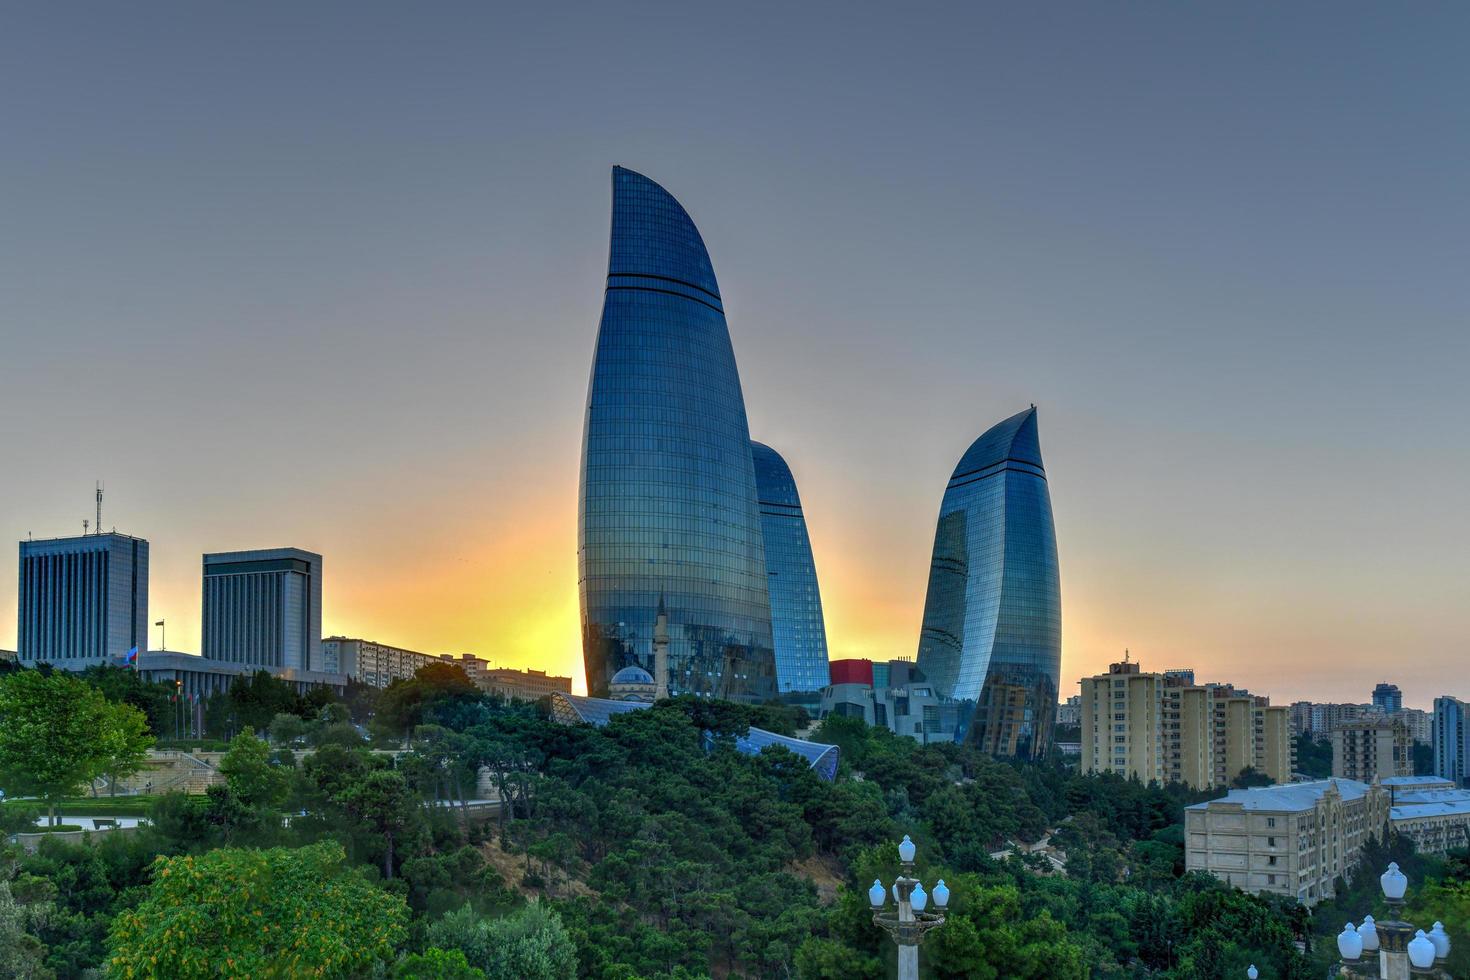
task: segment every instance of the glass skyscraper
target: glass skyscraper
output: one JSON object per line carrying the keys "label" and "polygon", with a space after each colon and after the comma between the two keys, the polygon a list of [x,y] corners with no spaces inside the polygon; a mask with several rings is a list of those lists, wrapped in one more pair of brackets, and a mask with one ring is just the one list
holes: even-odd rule
{"label": "glass skyscraper", "polygon": [[579,501],[579,583],[585,666],[589,695],[606,698],[612,674],[631,663],[654,671],[653,635],[659,607],[668,613],[667,691],[752,701],[772,698],[777,689],[766,566],[747,421],[739,377],[716,278],[702,238],[683,207],[659,185],[638,173],[614,167],[609,270],[587,401]]}
{"label": "glass skyscraper", "polygon": [[828,685],[830,678],[822,606],[811,546],[794,477],[783,456],[761,442],[750,443],[754,464],[768,577],[777,678],[780,692],[815,692]]}
{"label": "glass skyscraper", "polygon": [[1039,447],[1035,407],[995,425],[970,446],[951,477],[940,507],[917,663],[941,695],[975,704],[962,736],[992,754],[1033,757],[1044,753],[1051,740],[1060,674],[1060,597],[1056,539],[1047,482]]}

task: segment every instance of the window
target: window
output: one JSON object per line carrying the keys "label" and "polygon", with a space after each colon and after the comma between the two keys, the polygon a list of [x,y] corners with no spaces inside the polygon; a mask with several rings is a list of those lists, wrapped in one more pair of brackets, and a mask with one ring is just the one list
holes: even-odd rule
{"label": "window", "polygon": [[1270,836],[1268,839],[1268,846],[1273,848],[1276,847],[1276,837]]}
{"label": "window", "polygon": [[1268,866],[1275,866],[1277,863],[1277,858],[1274,854],[1268,857]]}
{"label": "window", "polygon": [[1276,819],[1273,817],[1267,817],[1267,824],[1268,828],[1275,828],[1276,824]]}

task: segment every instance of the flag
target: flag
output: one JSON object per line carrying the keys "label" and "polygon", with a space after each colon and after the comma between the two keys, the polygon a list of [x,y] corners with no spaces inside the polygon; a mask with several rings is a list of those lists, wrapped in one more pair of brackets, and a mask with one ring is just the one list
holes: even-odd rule
{"label": "flag", "polygon": [[161,620],[154,623],[155,626],[161,627],[165,625],[165,620]]}
{"label": "flag", "polygon": [[135,663],[138,655],[138,649],[135,644],[127,653],[125,659],[126,663]]}

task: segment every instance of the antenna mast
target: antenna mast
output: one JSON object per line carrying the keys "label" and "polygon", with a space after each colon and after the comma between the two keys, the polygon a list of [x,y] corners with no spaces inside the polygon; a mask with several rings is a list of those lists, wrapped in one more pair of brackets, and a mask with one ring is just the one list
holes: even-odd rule
{"label": "antenna mast", "polygon": [[101,518],[103,495],[104,490],[102,481],[98,480],[96,483],[96,520],[95,525],[96,533],[100,535],[102,523]]}

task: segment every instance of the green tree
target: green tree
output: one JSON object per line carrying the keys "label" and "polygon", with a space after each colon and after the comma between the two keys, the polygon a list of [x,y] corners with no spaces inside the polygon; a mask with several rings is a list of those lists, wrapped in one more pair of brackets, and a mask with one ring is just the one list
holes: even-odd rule
{"label": "green tree", "polygon": [[270,749],[266,743],[249,734],[241,734],[231,740],[229,749],[220,760],[219,769],[224,776],[231,793],[244,805],[251,808],[274,809],[280,806],[289,790],[290,780],[289,771],[272,764]]}
{"label": "green tree", "polygon": [[219,849],[200,856],[160,857],[153,866],[153,879],[141,904],[114,919],[109,935],[111,973],[118,976],[155,978],[357,976],[388,960],[406,937],[408,910],[400,896],[389,894],[343,866],[344,854],[340,846],[330,842],[294,849]]}
{"label": "green tree", "polygon": [[534,902],[505,917],[487,920],[480,917],[467,905],[432,924],[427,933],[432,946],[461,951],[471,965],[483,971],[488,980],[519,980],[533,976],[541,980],[572,980],[577,974],[576,949],[558,914]]}
{"label": "green tree", "polygon": [[306,735],[308,728],[306,720],[293,713],[283,712],[276,715],[272,720],[269,727],[270,738],[279,745],[288,746],[297,739]]}
{"label": "green tree", "polygon": [[146,715],[149,729],[156,738],[171,734],[176,710],[172,699],[177,691],[172,683],[148,682],[142,680],[137,670],[127,667],[99,665],[90,667],[80,674],[81,678],[101,690],[110,701],[127,703],[136,707]]}
{"label": "green tree", "polygon": [[1433,922],[1440,921],[1451,938],[1451,952],[1449,960],[1445,965],[1451,976],[1470,976],[1470,879],[1447,877],[1441,880],[1429,882],[1411,898],[1405,918],[1428,929]]}
{"label": "green tree", "polygon": [[109,702],[99,690],[61,671],[25,670],[0,677],[0,786],[10,795],[36,795],[47,802],[50,821],[54,826],[56,802],[106,773],[121,775],[138,769],[154,739],[146,733],[146,718],[133,705]]}
{"label": "green tree", "polygon": [[109,712],[111,749],[102,769],[102,774],[107,778],[109,795],[115,795],[118,781],[135,774],[140,770],[149,750],[154,743],[154,736],[148,733],[148,722],[143,712],[129,703],[113,703]]}
{"label": "green tree", "polygon": [[422,819],[422,804],[399,772],[388,770],[374,770],[350,785],[336,797],[336,803],[343,808],[369,832],[382,838],[384,846],[382,870],[386,879],[393,879],[397,844],[409,833],[418,829]]}
{"label": "green tree", "polygon": [[434,946],[419,954],[410,954],[396,964],[392,975],[395,980],[484,980],[485,972],[470,965],[463,952],[457,949],[447,951]]}
{"label": "green tree", "polygon": [[0,880],[0,980],[50,980],[56,974],[45,965],[46,946],[31,932],[46,921],[44,910],[16,902],[9,881]]}

